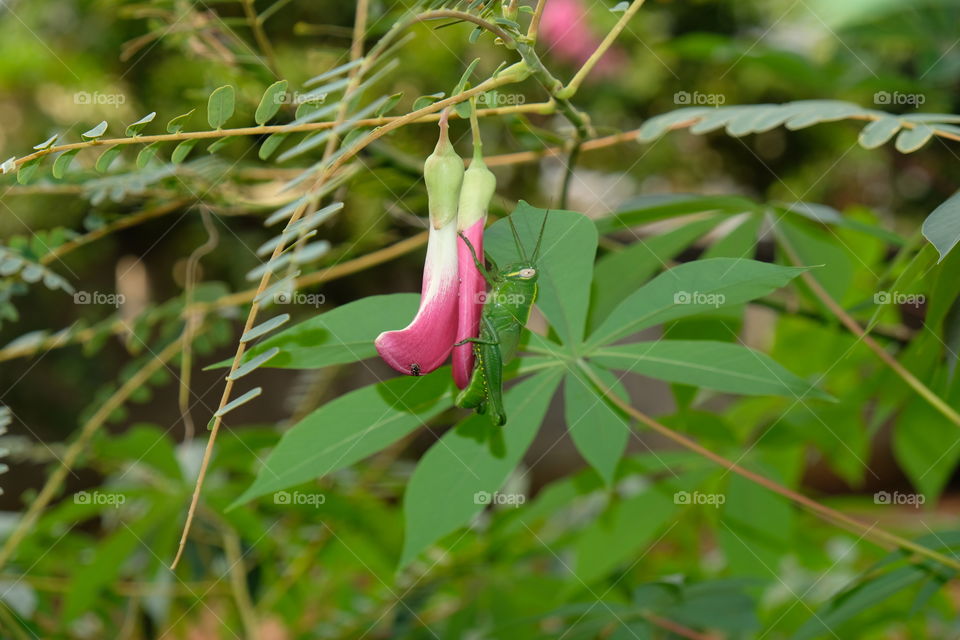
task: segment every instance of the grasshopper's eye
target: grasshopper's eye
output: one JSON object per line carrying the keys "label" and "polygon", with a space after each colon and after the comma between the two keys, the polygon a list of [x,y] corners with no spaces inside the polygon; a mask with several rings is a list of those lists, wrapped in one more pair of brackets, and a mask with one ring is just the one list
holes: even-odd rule
{"label": "grasshopper's eye", "polygon": [[527,279],[532,278],[536,275],[536,270],[532,268],[526,268],[520,270],[518,274],[521,278]]}

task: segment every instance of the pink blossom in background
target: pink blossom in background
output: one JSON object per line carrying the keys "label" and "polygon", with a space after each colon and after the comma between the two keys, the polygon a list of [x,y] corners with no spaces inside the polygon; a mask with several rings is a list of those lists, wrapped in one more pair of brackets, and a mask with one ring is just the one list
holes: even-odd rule
{"label": "pink blossom in background", "polygon": [[[540,25],[540,40],[547,48],[547,54],[574,66],[581,66],[596,49],[602,40],[590,26],[586,4],[581,0],[548,0],[545,6]],[[625,54],[620,50],[611,47],[595,66],[592,75],[597,76],[609,75],[617,70],[625,61]]]}

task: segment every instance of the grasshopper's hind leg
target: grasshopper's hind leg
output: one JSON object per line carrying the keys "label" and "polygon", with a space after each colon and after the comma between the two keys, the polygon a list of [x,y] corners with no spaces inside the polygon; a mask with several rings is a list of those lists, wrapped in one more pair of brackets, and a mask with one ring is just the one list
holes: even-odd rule
{"label": "grasshopper's hind leg", "polygon": [[475,365],[469,383],[458,395],[455,401],[455,405],[462,408],[471,408],[476,409],[478,413],[483,413],[487,396],[487,386],[485,376],[485,370],[483,364],[483,356],[479,348],[474,347],[475,357]]}

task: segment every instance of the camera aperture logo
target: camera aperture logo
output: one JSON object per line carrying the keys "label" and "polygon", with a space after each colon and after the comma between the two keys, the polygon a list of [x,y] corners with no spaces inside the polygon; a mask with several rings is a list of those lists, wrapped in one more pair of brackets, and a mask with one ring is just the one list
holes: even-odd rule
{"label": "camera aperture logo", "polygon": [[274,504],[283,505],[309,505],[318,508],[326,502],[326,496],[322,493],[308,493],[297,491],[290,492],[286,491],[278,491],[273,494]]}
{"label": "camera aperture logo", "polygon": [[488,292],[484,291],[476,294],[476,302],[483,304],[490,302],[501,305],[523,305],[526,301],[526,295],[517,293]]}
{"label": "camera aperture logo", "polygon": [[479,491],[474,494],[474,504],[481,505],[505,505],[518,507],[526,502],[526,495],[518,493],[507,493]]}
{"label": "camera aperture logo", "polygon": [[78,291],[73,294],[74,304],[83,305],[104,305],[113,306],[117,308],[125,303],[125,297],[123,294],[111,293],[107,293],[96,291],[91,292],[85,291]]}
{"label": "camera aperture logo", "polygon": [[678,505],[708,505],[718,507],[725,503],[726,498],[724,494],[714,493],[702,493],[698,491],[691,492],[683,491],[679,491],[674,494],[674,503]]}
{"label": "camera aperture logo", "polygon": [[926,303],[926,297],[922,294],[910,294],[898,291],[879,291],[874,294],[874,304],[879,305],[887,305],[891,304],[905,306],[911,306],[918,308]]}
{"label": "camera aperture logo", "polygon": [[889,92],[887,91],[879,91],[874,94],[874,103],[878,105],[907,105],[917,107],[924,104],[926,100],[926,96],[921,93],[906,93],[898,91]]}
{"label": "camera aperture logo", "polygon": [[716,93],[704,93],[697,91],[690,92],[686,91],[679,91],[674,94],[674,102],[678,105],[703,106],[721,106],[726,102],[726,98],[724,94]]}
{"label": "camera aperture logo", "polygon": [[696,291],[691,292],[685,291],[677,291],[673,297],[673,303],[679,305],[692,305],[711,306],[718,308],[725,304],[725,295],[717,293],[707,293]]}
{"label": "camera aperture logo", "polygon": [[519,93],[506,93],[494,90],[476,95],[477,103],[491,107],[506,106],[512,106],[521,105],[526,103],[526,95]]}
{"label": "camera aperture logo", "polygon": [[273,300],[275,304],[290,304],[312,306],[316,309],[325,304],[325,295],[321,293],[306,293],[294,291],[279,292],[273,296]]}
{"label": "camera aperture logo", "polygon": [[73,495],[73,500],[75,504],[88,505],[110,505],[116,507],[123,505],[126,501],[126,496],[121,493],[114,493],[98,491],[79,491]]}
{"label": "camera aperture logo", "polygon": [[108,93],[80,91],[75,93],[73,97],[74,104],[81,105],[109,105],[118,108],[126,102],[125,94],[119,93]]}
{"label": "camera aperture logo", "polygon": [[903,493],[899,491],[888,492],[886,491],[879,491],[874,494],[874,503],[878,505],[907,505],[917,507],[925,503],[925,495],[921,494]]}

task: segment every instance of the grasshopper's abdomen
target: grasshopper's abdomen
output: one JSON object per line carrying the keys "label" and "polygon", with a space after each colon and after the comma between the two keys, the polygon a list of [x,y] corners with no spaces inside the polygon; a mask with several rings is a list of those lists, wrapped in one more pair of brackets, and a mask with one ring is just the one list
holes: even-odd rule
{"label": "grasshopper's abdomen", "polygon": [[531,308],[535,301],[538,286],[535,282],[508,280],[498,282],[488,295],[483,312],[484,316],[491,322],[499,337],[502,362],[507,364],[516,354],[520,335],[529,318]]}

